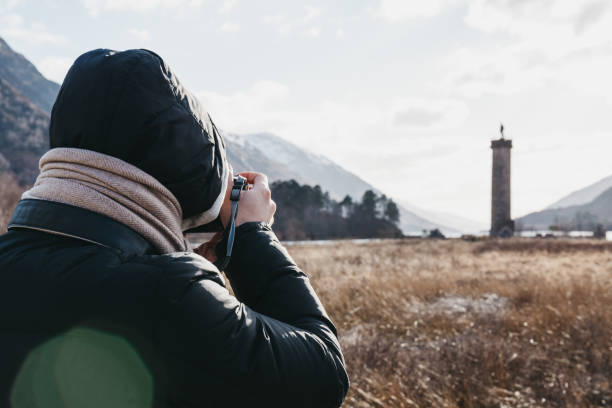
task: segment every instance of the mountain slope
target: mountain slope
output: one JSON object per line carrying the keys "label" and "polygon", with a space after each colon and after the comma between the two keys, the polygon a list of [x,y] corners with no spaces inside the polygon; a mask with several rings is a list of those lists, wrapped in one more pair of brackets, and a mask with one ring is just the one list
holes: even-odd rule
{"label": "mountain slope", "polygon": [[[552,225],[568,225],[573,229],[580,229],[584,228],[589,229],[593,227],[592,223],[601,223],[605,225],[612,225],[612,187],[603,192],[590,202],[585,204],[558,208],[548,209],[526,215],[518,220],[525,227],[531,227],[537,229],[547,229]],[[582,228],[578,224],[585,224]]]}
{"label": "mountain slope", "polygon": [[[380,194],[380,191],[354,174],[344,169],[327,158],[307,151],[277,136],[267,133],[248,134],[242,136],[223,132],[228,148],[228,156],[237,171],[239,167],[233,161],[235,151],[239,151],[250,160],[249,165],[243,169],[257,169],[267,174],[272,181],[294,179],[302,184],[319,185],[335,199],[340,200],[349,194],[353,199],[360,200],[366,190],[372,190]],[[455,230],[431,221],[414,213],[398,203],[400,214],[400,227],[406,233],[412,233],[438,228],[447,232],[455,232]]]}
{"label": "mountain slope", "polygon": [[268,175],[271,181],[288,179],[303,180],[300,173],[290,168],[284,164],[271,159],[267,155],[254,145],[248,142],[242,136],[221,131],[222,136],[226,144],[226,149],[227,157],[235,172],[246,171],[256,169],[261,172]]}
{"label": "mountain slope", "polygon": [[22,55],[13,51],[5,41],[0,36],[0,78],[4,80],[20,93],[27,98],[45,112],[50,112],[60,87],[57,83],[50,81],[43,77],[33,64]]}
{"label": "mountain slope", "polygon": [[592,201],[605,191],[612,187],[612,176],[604,178],[599,181],[579,190],[573,192],[547,207],[546,209],[553,209],[586,204]]}
{"label": "mountain slope", "polygon": [[319,184],[329,191],[333,198],[340,200],[347,195],[359,200],[366,190],[375,188],[354,174],[349,172],[325,157],[304,150],[292,144],[277,136],[267,133],[243,135],[245,139],[251,144],[265,152],[267,156],[291,168],[298,168],[303,180],[309,184]]}
{"label": "mountain slope", "polygon": [[0,37],[0,171],[9,171],[15,174],[18,181],[21,185],[27,185],[33,183],[38,173],[38,161],[41,154],[48,149],[48,131],[51,107],[61,86],[43,77],[33,64],[22,55],[12,50],[4,40]]}
{"label": "mountain slope", "polygon": [[48,137],[49,115],[33,103],[0,77],[0,171],[7,170],[15,174],[19,183],[23,185],[33,183],[38,173],[38,160],[40,156],[48,147]]}

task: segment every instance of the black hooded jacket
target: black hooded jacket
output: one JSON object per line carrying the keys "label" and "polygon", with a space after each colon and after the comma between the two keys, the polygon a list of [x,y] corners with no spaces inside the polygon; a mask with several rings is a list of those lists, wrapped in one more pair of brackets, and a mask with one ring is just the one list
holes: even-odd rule
{"label": "black hooded jacket", "polygon": [[[307,279],[266,223],[246,223],[237,228],[232,260],[225,273],[236,296],[229,293],[222,276],[212,264],[193,252],[157,254],[151,244],[132,229],[103,215],[78,207],[49,201],[25,199],[18,204],[6,234],[0,236],[0,407],[340,407],[348,389],[348,380],[335,329]],[[160,153],[154,146],[180,153],[180,137],[166,130],[195,128],[203,136],[193,163],[180,162],[167,180],[184,187],[181,202],[189,201],[193,181],[214,172],[218,141],[202,117],[202,112],[178,98],[181,108],[168,115],[173,108],[152,101],[150,111],[139,105],[143,117],[132,118],[144,128],[155,122],[153,153],[133,151],[122,159],[133,163],[154,163]],[[81,145],[68,147],[82,147],[87,137],[76,128],[87,123],[81,116],[71,129],[67,115],[61,122],[64,130],[70,128]],[[70,112],[71,98],[65,98],[67,86],[54,106],[54,114]],[[177,90],[177,80],[162,69],[167,88]],[[206,198],[194,197],[202,202],[192,212],[202,211]],[[108,78],[107,88],[123,86]],[[108,106],[95,102],[96,109],[115,109]],[[70,74],[79,75],[78,59]],[[146,142],[146,132],[142,132],[138,143]],[[129,92],[129,88],[114,89],[114,93]],[[130,63],[138,70],[138,58]],[[133,120],[122,113],[124,122]],[[207,163],[197,167],[197,160]]]}

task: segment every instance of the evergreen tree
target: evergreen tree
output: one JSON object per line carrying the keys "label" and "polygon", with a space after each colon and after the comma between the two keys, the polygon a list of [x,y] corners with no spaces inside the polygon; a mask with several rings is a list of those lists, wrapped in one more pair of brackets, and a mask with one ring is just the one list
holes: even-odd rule
{"label": "evergreen tree", "polygon": [[382,214],[384,218],[387,205],[389,200],[385,194],[383,194],[379,197],[377,197],[377,214]]}
{"label": "evergreen tree", "polygon": [[399,209],[395,202],[393,200],[389,200],[385,208],[384,213],[386,219],[392,223],[396,225],[399,223],[400,213],[399,214]]}
{"label": "evergreen tree", "polygon": [[369,219],[373,219],[377,218],[378,214],[377,203],[377,195],[371,190],[367,190],[363,195],[361,203],[359,207],[363,216]]}
{"label": "evergreen tree", "polygon": [[354,211],[354,204],[352,198],[348,195],[346,195],[343,200],[339,204],[342,209],[342,216],[346,218],[351,217]]}

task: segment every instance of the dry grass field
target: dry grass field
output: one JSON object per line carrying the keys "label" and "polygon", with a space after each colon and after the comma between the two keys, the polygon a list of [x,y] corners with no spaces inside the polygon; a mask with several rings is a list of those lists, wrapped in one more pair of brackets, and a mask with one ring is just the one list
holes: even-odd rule
{"label": "dry grass field", "polygon": [[612,243],[584,240],[538,240],[514,239],[509,241],[411,240],[387,241],[359,244],[341,241],[327,246],[315,245],[290,246],[289,250],[300,266],[307,272],[338,329],[352,383],[345,407],[579,407],[612,406]]}

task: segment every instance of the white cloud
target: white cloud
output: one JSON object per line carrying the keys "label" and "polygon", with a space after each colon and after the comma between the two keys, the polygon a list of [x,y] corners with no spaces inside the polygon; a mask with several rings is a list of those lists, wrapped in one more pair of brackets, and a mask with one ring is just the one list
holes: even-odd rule
{"label": "white cloud", "polygon": [[601,0],[576,1],[572,0],[505,1],[501,0],[471,0],[465,22],[470,26],[478,29],[486,33],[502,33],[510,35],[516,40],[524,43],[525,48],[538,49],[552,57],[560,57],[574,51],[589,47],[598,46],[608,43],[612,32],[612,3]]}
{"label": "white cloud", "polygon": [[137,39],[142,42],[146,42],[150,40],[150,33],[149,31],[145,29],[132,28],[128,30],[129,34],[136,38]]}
{"label": "white cloud", "polygon": [[224,0],[218,10],[219,14],[226,14],[230,13],[235,6],[237,2],[236,0]]}
{"label": "white cloud", "polygon": [[336,35],[339,39],[340,38],[344,37],[344,30],[341,28],[337,28],[336,31]]}
{"label": "white cloud", "polygon": [[23,3],[23,0],[1,0],[0,3],[0,12],[4,12],[12,10],[18,6]]}
{"label": "white cloud", "polygon": [[81,4],[85,7],[91,17],[97,17],[100,13],[100,9],[101,9],[103,5],[100,0],[81,0]]}
{"label": "white cloud", "polygon": [[445,130],[455,128],[462,124],[469,114],[469,109],[465,103],[460,101],[448,99],[416,99],[412,98],[396,101],[392,110],[392,117],[393,125],[401,129],[431,132]]}
{"label": "white cloud", "polygon": [[284,23],[286,21],[286,17],[284,15],[280,14],[274,14],[272,15],[265,15],[263,19],[265,24],[273,24],[275,25]]}
{"label": "white cloud", "polygon": [[258,81],[251,85],[248,89],[229,95],[205,91],[199,92],[198,96],[206,107],[210,110],[213,117],[220,126],[233,131],[246,132],[264,128],[264,124],[270,119],[274,118],[272,122],[279,122],[274,116],[283,116],[277,113],[277,108],[283,106],[289,96],[289,88],[283,84],[275,81]]}
{"label": "white cloud", "polygon": [[120,0],[81,0],[82,5],[87,9],[89,14],[94,17],[98,16],[102,12],[132,12],[143,13],[161,9],[182,10],[186,8],[196,8],[200,7],[204,4],[203,0]]}
{"label": "white cloud", "polygon": [[464,96],[473,97],[479,97],[485,94],[514,94],[540,86],[550,79],[547,68],[542,65],[545,61],[539,62],[537,60],[544,57],[536,52],[531,52],[515,45],[491,49],[463,48],[453,52],[443,59],[444,70],[447,74],[447,78],[441,84]]}
{"label": "white cloud", "polygon": [[289,21],[289,20],[285,15],[281,14],[276,14],[272,15],[268,15],[264,17],[264,23],[275,27],[278,33],[282,35],[287,35],[293,31],[293,23]]}
{"label": "white cloud", "polygon": [[610,92],[603,92],[602,84],[607,83],[611,66],[612,46],[609,41],[612,36],[612,3],[596,0],[581,1],[565,0],[510,1],[502,0],[470,0],[465,23],[490,37],[497,36],[494,46],[463,48],[450,53],[444,60],[444,69],[448,74],[444,85],[460,95],[471,97],[478,97],[485,94],[514,94],[543,87],[552,84],[559,86],[573,86],[580,91],[599,92],[608,100],[612,101]]}
{"label": "white cloud", "polygon": [[447,8],[457,3],[457,0],[424,0],[419,1],[409,0],[380,0],[379,7],[374,11],[374,15],[383,19],[389,22],[395,23],[410,19],[421,18],[427,18],[432,17],[440,13]]}
{"label": "white cloud", "polygon": [[320,33],[320,29],[317,27],[310,27],[302,32],[302,33],[304,36],[313,38],[318,37]]}
{"label": "white cloud", "polygon": [[2,35],[8,39],[15,39],[27,42],[33,44],[62,44],[66,42],[66,37],[60,34],[50,32],[44,24],[39,22],[34,21],[29,23],[25,22],[21,15],[14,13],[0,14],[0,27],[2,27]]}
{"label": "white cloud", "polygon": [[54,81],[61,84],[62,83],[67,72],[71,66],[74,61],[74,59],[66,57],[56,56],[48,56],[43,59],[37,66],[39,70],[45,77]]}
{"label": "white cloud", "polygon": [[304,15],[299,15],[295,14],[291,16],[278,13],[279,14],[268,15],[264,17],[264,23],[275,27],[278,33],[285,36],[294,32],[299,35],[306,37],[315,37],[319,36],[321,29],[317,26],[313,25],[313,23],[322,13],[322,9],[308,5],[304,7]]}
{"label": "white cloud", "polygon": [[317,7],[309,6],[308,5],[304,7],[306,14],[303,19],[304,22],[309,22],[322,14],[322,9]]}
{"label": "white cloud", "polygon": [[240,26],[236,23],[230,22],[226,22],[221,25],[220,30],[226,32],[235,32],[239,30],[240,28]]}

